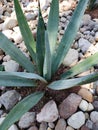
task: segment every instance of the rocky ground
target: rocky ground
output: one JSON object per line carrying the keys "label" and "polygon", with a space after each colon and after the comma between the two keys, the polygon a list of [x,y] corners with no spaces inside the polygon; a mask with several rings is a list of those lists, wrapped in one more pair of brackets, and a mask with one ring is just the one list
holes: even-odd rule
{"label": "rocky ground", "polygon": [[[42,108],[41,112],[32,111],[25,113],[17,123],[12,125],[8,130],[98,130],[98,82],[97,82],[81,86],[81,88],[75,93],[70,93],[67,97],[63,97],[64,99],[58,104],[55,99],[49,100]],[[89,14],[85,13],[79,30],[72,46],[67,56],[64,60],[63,64],[66,66],[72,66],[76,64],[82,60],[95,53],[98,51],[98,17],[92,18]],[[21,49],[25,55],[29,57],[20,32],[13,5],[13,2],[5,0],[1,0],[0,3],[0,31],[1,31]],[[5,86],[2,86],[0,92],[1,96],[0,97],[0,125],[2,122],[7,114],[20,99],[21,101],[22,95],[16,90],[10,89],[6,89]],[[76,4],[76,1],[72,0],[64,1],[65,0],[61,1],[60,2],[60,19],[58,37],[58,41],[60,41],[68,24],[73,12],[74,8]],[[36,31],[38,16],[38,8],[36,0],[32,0],[32,2],[28,0],[21,0],[21,4],[29,25],[30,25],[32,32],[33,35],[36,36]],[[19,65],[19,64],[12,60],[10,56],[5,54],[1,49],[0,51],[0,63],[4,65],[6,71],[18,71],[20,66]],[[47,23],[47,18],[49,11],[50,7],[50,1],[52,0],[47,0],[47,2],[43,2],[43,0],[41,0],[41,7],[43,11],[43,16],[45,20],[45,23]],[[78,76],[85,75],[86,75],[94,71],[98,71],[98,67],[96,64],[96,66],[82,74]]]}

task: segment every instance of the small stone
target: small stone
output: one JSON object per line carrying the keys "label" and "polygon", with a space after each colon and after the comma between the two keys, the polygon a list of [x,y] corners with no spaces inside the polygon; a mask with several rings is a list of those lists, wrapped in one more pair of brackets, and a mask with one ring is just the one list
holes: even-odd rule
{"label": "small stone", "polygon": [[37,130],[39,129],[35,126],[33,126],[28,129],[29,130]]}
{"label": "small stone", "polygon": [[89,14],[85,14],[83,17],[82,21],[83,25],[88,25],[89,24],[91,20],[91,16]]}
{"label": "small stone", "polygon": [[47,129],[48,130],[52,130],[49,126]]}
{"label": "small stone", "polygon": [[15,43],[21,43],[23,39],[21,33],[17,32],[19,33],[14,32],[16,33],[13,33],[12,37]]}
{"label": "small stone", "polygon": [[3,24],[3,28],[1,29],[5,30],[8,29],[12,29],[13,27],[17,26],[18,23],[16,19],[8,18],[7,18]]}
{"label": "small stone", "polygon": [[64,23],[66,22],[66,18],[65,17],[61,17],[60,21]]}
{"label": "small stone", "polygon": [[91,43],[87,40],[83,38],[80,38],[78,42],[79,46],[79,47],[82,51],[84,53],[88,50],[91,45]]}
{"label": "small stone", "polygon": [[48,126],[53,129],[55,127],[54,123],[50,122],[49,121]]}
{"label": "small stone", "polygon": [[85,115],[85,119],[89,119],[89,114],[88,113],[84,113]]}
{"label": "small stone", "polygon": [[74,128],[77,129],[79,129],[85,122],[85,116],[83,112],[80,111],[76,113],[71,116],[68,120],[68,125],[69,125]]}
{"label": "small stone", "polygon": [[94,109],[97,111],[98,111],[98,101],[97,100],[93,102]]}
{"label": "small stone", "polygon": [[68,53],[64,59],[63,64],[66,66],[72,66],[76,64],[78,60],[78,51],[74,49],[70,49]]}
{"label": "small stone", "polygon": [[91,111],[90,118],[93,123],[98,122],[98,112],[97,111],[93,111],[92,113]]}
{"label": "small stone", "polygon": [[79,108],[83,111],[87,111],[88,107],[88,102],[84,100],[83,99],[79,105]]}
{"label": "small stone", "polygon": [[40,125],[39,130],[47,130],[47,123],[46,122],[42,122]]}
{"label": "small stone", "polygon": [[98,32],[96,32],[95,35],[95,39],[98,43]]}
{"label": "small stone", "polygon": [[19,64],[13,60],[10,60],[6,62],[3,62],[4,68],[5,66],[5,71],[12,72],[17,72],[19,68]]}
{"label": "small stone", "polygon": [[81,128],[81,130],[91,130],[86,126],[84,124]]}
{"label": "small stone", "polygon": [[97,122],[93,124],[93,130],[98,130],[98,122]]}
{"label": "small stone", "polygon": [[93,126],[93,122],[91,120],[87,120],[86,125],[89,129],[92,129]]}
{"label": "small stone", "polygon": [[2,31],[2,32],[8,39],[12,39],[12,35],[13,31],[9,29],[5,30]]}
{"label": "small stone", "polygon": [[6,62],[11,60],[11,57],[9,55],[5,55],[7,56],[4,56],[3,61]]}
{"label": "small stone", "polygon": [[15,124],[14,124],[7,130],[19,130]]}
{"label": "small stone", "polygon": [[88,105],[87,111],[91,111],[95,108],[94,107],[90,102]]}
{"label": "small stone", "polygon": [[57,105],[56,105],[55,101],[52,100],[50,101],[46,104],[45,105],[42,109],[40,113],[38,114],[37,115],[37,121],[40,122],[44,121],[47,122],[53,122],[57,120],[59,114],[58,113]]}
{"label": "small stone", "polygon": [[34,123],[35,119],[35,112],[28,112],[24,114],[19,121],[19,123],[18,124],[20,128],[28,128],[29,127]]}
{"label": "small stone", "polygon": [[12,107],[13,109],[13,107],[19,100],[21,96],[20,95],[16,90],[12,90],[8,91],[1,95],[0,99],[0,103],[3,105],[5,105],[3,106],[7,109],[5,110],[10,110]]}
{"label": "small stone", "polygon": [[[72,115],[72,114],[76,112],[79,105],[82,99],[81,96],[78,95],[74,93],[72,93],[60,104],[59,108],[59,112],[61,117],[66,119]],[[67,106],[67,107],[66,108],[66,106]]]}
{"label": "small stone", "polygon": [[35,14],[30,13],[29,12],[26,16],[27,21],[34,20],[35,20],[36,16]]}
{"label": "small stone", "polygon": [[81,97],[89,102],[93,102],[93,96],[91,92],[84,88],[81,88],[78,93]]}
{"label": "small stone", "polygon": [[59,119],[56,125],[55,130],[65,130],[66,128],[66,123],[64,119],[62,118],[63,119]]}
{"label": "small stone", "polygon": [[74,130],[71,126],[67,126],[66,129],[67,130]]}

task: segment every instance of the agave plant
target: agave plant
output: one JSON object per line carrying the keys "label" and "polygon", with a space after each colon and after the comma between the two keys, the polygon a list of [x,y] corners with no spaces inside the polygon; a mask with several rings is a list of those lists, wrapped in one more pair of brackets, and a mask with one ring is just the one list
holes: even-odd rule
{"label": "agave plant", "polygon": [[88,9],[91,10],[95,7],[97,6],[98,8],[98,2],[96,3],[97,0],[90,0],[89,3]]}
{"label": "agave plant", "polygon": [[[10,72],[0,71],[0,86],[8,86],[17,87],[15,86],[21,87],[25,86],[33,87],[37,87],[38,83],[39,83],[38,80],[44,83],[45,84],[45,88],[47,87],[54,90],[60,90],[69,88],[80,85],[89,83],[98,80],[98,73],[93,73],[89,75],[83,77],[77,78],[76,75],[87,70],[98,63],[98,53],[95,54],[91,56],[85,60],[79,63],[70,69],[65,72],[59,76],[60,80],[53,81],[51,80],[62,63],[70,48],[76,35],[77,31],[78,31],[81,20],[87,6],[87,4],[89,0],[80,0],[75,10],[68,26],[58,46],[56,43],[57,41],[58,26],[59,24],[59,0],[52,0],[47,26],[45,26],[44,20],[41,13],[40,4],[39,5],[39,15],[37,31],[36,42],[34,39],[31,32],[25,17],[18,1],[19,0],[14,0],[15,9],[18,22],[24,41],[30,55],[31,59],[30,61],[5,35],[0,32],[0,47],[5,53],[9,55],[17,62],[27,71],[25,72]],[[45,92],[36,92],[28,96],[21,101],[12,109],[3,122],[0,127],[0,130],[6,130],[14,123],[19,120],[19,118],[36,104],[37,104],[39,100],[43,97]]]}

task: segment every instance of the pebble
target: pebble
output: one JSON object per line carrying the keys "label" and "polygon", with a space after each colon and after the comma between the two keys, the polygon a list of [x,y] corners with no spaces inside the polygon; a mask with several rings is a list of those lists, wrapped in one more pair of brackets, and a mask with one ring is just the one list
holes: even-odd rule
{"label": "pebble", "polygon": [[16,19],[8,18],[7,18],[3,24],[2,30],[11,29],[16,26],[17,26],[18,23]]}
{"label": "pebble", "polygon": [[56,103],[54,103],[56,102],[52,100],[50,101],[46,104],[45,105],[42,109],[40,113],[37,114],[37,121],[40,122],[44,121],[47,122],[53,122],[57,120],[59,115]]}
{"label": "pebble", "polygon": [[92,129],[93,125],[93,122],[91,120],[87,120],[85,125],[90,129]]}
{"label": "pebble", "polygon": [[[66,119],[72,115],[72,114],[76,112],[79,105],[82,99],[80,96],[74,93],[72,93],[60,104],[59,108],[59,112],[61,117]],[[66,106],[67,106],[67,107],[66,108]]]}
{"label": "pebble", "polygon": [[74,114],[69,118],[67,122],[69,123],[67,124],[74,128],[77,129],[79,129],[85,122],[85,116],[83,112],[80,111]]}
{"label": "pebble", "polygon": [[73,130],[75,129],[70,126],[68,126],[67,125],[66,130]]}
{"label": "pebble", "polygon": [[3,106],[4,104],[4,106],[6,109],[7,110],[11,110],[9,109],[13,108],[14,105],[19,101],[21,96],[20,95],[16,90],[11,90],[6,92],[0,96],[0,102]]}
{"label": "pebble", "polygon": [[92,128],[94,129],[92,130],[98,130],[98,122],[97,122],[95,123],[94,123]]}
{"label": "pebble", "polygon": [[56,125],[55,130],[65,130],[66,128],[66,123],[64,119],[62,118],[63,119],[59,119]]}
{"label": "pebble", "polygon": [[95,39],[98,43],[98,32],[96,32],[95,35]]}
{"label": "pebble", "polygon": [[48,126],[53,129],[55,126],[55,124],[51,122],[50,123],[49,121]]}
{"label": "pebble", "polygon": [[98,101],[96,99],[93,103],[94,108],[97,112],[98,110]]}
{"label": "pebble", "polygon": [[7,130],[19,130],[15,124],[14,124]]}
{"label": "pebble", "polygon": [[33,126],[28,129],[29,130],[37,130],[39,129],[35,126]]}
{"label": "pebble", "polygon": [[42,122],[40,125],[39,130],[47,130],[47,123],[46,122]]}
{"label": "pebble", "polygon": [[84,124],[81,128],[81,130],[91,130],[86,126]]}
{"label": "pebble", "polygon": [[91,92],[84,88],[81,88],[78,93],[82,98],[89,102],[93,102],[93,96]]}
{"label": "pebble", "polygon": [[78,52],[78,51],[74,49],[70,49],[68,53],[65,57],[63,63],[65,66],[72,66],[76,64],[78,60],[78,55],[79,57]]}
{"label": "pebble", "polygon": [[89,14],[85,14],[83,17],[82,22],[83,25],[88,25],[89,24],[91,20],[91,16]]}
{"label": "pebble", "polygon": [[17,72],[19,68],[19,64],[13,60],[10,60],[6,62],[3,62],[4,68],[5,66],[5,71],[12,72]]}
{"label": "pebble", "polygon": [[94,111],[90,113],[90,118],[93,123],[98,122],[98,112],[96,111]]}
{"label": "pebble", "polygon": [[84,100],[83,99],[79,105],[79,108],[83,111],[87,111],[88,107],[88,102]]}
{"label": "pebble", "polygon": [[6,62],[11,60],[11,57],[8,55],[7,55],[3,57],[3,61]]}
{"label": "pebble", "polygon": [[78,42],[79,46],[79,47],[82,51],[84,53],[88,50],[91,45],[91,44],[87,39],[81,38],[80,38]]}
{"label": "pebble", "polygon": [[35,112],[28,112],[24,114],[19,121],[19,123],[18,124],[20,128],[28,128],[29,127],[34,123],[35,119]]}
{"label": "pebble", "polygon": [[88,106],[87,111],[92,111],[94,108],[93,104],[89,103]]}

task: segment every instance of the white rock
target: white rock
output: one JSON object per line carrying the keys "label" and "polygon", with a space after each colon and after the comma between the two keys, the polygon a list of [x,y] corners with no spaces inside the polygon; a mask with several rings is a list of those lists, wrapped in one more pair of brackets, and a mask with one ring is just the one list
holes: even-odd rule
{"label": "white rock", "polygon": [[5,30],[8,29],[12,29],[13,27],[17,26],[18,23],[16,19],[8,18],[7,18],[3,24],[3,28],[1,29]]}
{"label": "white rock", "polygon": [[19,130],[15,124],[14,124],[7,130]]}
{"label": "white rock", "polygon": [[5,55],[3,59],[4,62],[10,61],[11,59],[12,58],[8,55]]}
{"label": "white rock", "polygon": [[18,124],[20,128],[26,128],[30,127],[35,120],[35,112],[28,112],[24,114],[21,118]]}
{"label": "white rock", "polygon": [[66,130],[74,130],[72,127],[68,126],[67,125]]}
{"label": "white rock", "polygon": [[65,66],[71,66],[77,63],[78,59],[78,51],[74,49],[70,49],[68,53],[65,57],[63,63]]}
{"label": "white rock", "polygon": [[88,25],[89,24],[91,20],[91,16],[89,14],[85,14],[83,17],[82,22],[83,25]]}
{"label": "white rock", "polygon": [[79,129],[85,122],[85,116],[83,112],[80,111],[76,113],[71,116],[68,120],[68,125],[69,125],[74,128],[77,129]]}
{"label": "white rock", "polygon": [[35,20],[36,16],[35,14],[28,13],[26,16],[27,21],[34,20]]}
{"label": "white rock", "polygon": [[98,122],[98,112],[97,111],[93,111],[92,113],[91,111],[90,118],[92,122],[93,120],[93,123]]}
{"label": "white rock", "polygon": [[98,43],[98,32],[96,32],[95,35],[95,39]]}
{"label": "white rock", "polygon": [[87,111],[88,107],[88,102],[84,100],[83,99],[79,105],[79,108],[83,111]]}
{"label": "white rock", "polygon": [[88,50],[91,45],[91,43],[87,40],[83,38],[80,38],[78,43],[79,45],[79,47],[82,51],[84,53]]}
{"label": "white rock", "polygon": [[21,33],[17,32],[19,33],[14,32],[12,35],[12,37],[15,43],[21,43],[23,39]]}
{"label": "white rock", "polygon": [[94,107],[90,102],[88,105],[87,111],[91,111],[95,108]]}
{"label": "white rock", "polygon": [[5,71],[12,72],[17,72],[19,68],[19,64],[12,60],[5,62],[3,62],[4,68],[5,66]]}
{"label": "white rock", "polygon": [[13,38],[12,37],[12,35],[13,31],[9,29],[5,30],[3,30],[2,33],[9,39]]}
{"label": "white rock", "polygon": [[56,103],[52,100],[50,101],[46,104],[45,105],[42,109],[40,113],[38,114],[37,115],[37,121],[40,122],[44,121],[47,122],[53,122],[57,120],[59,113],[58,115],[58,111]]}

